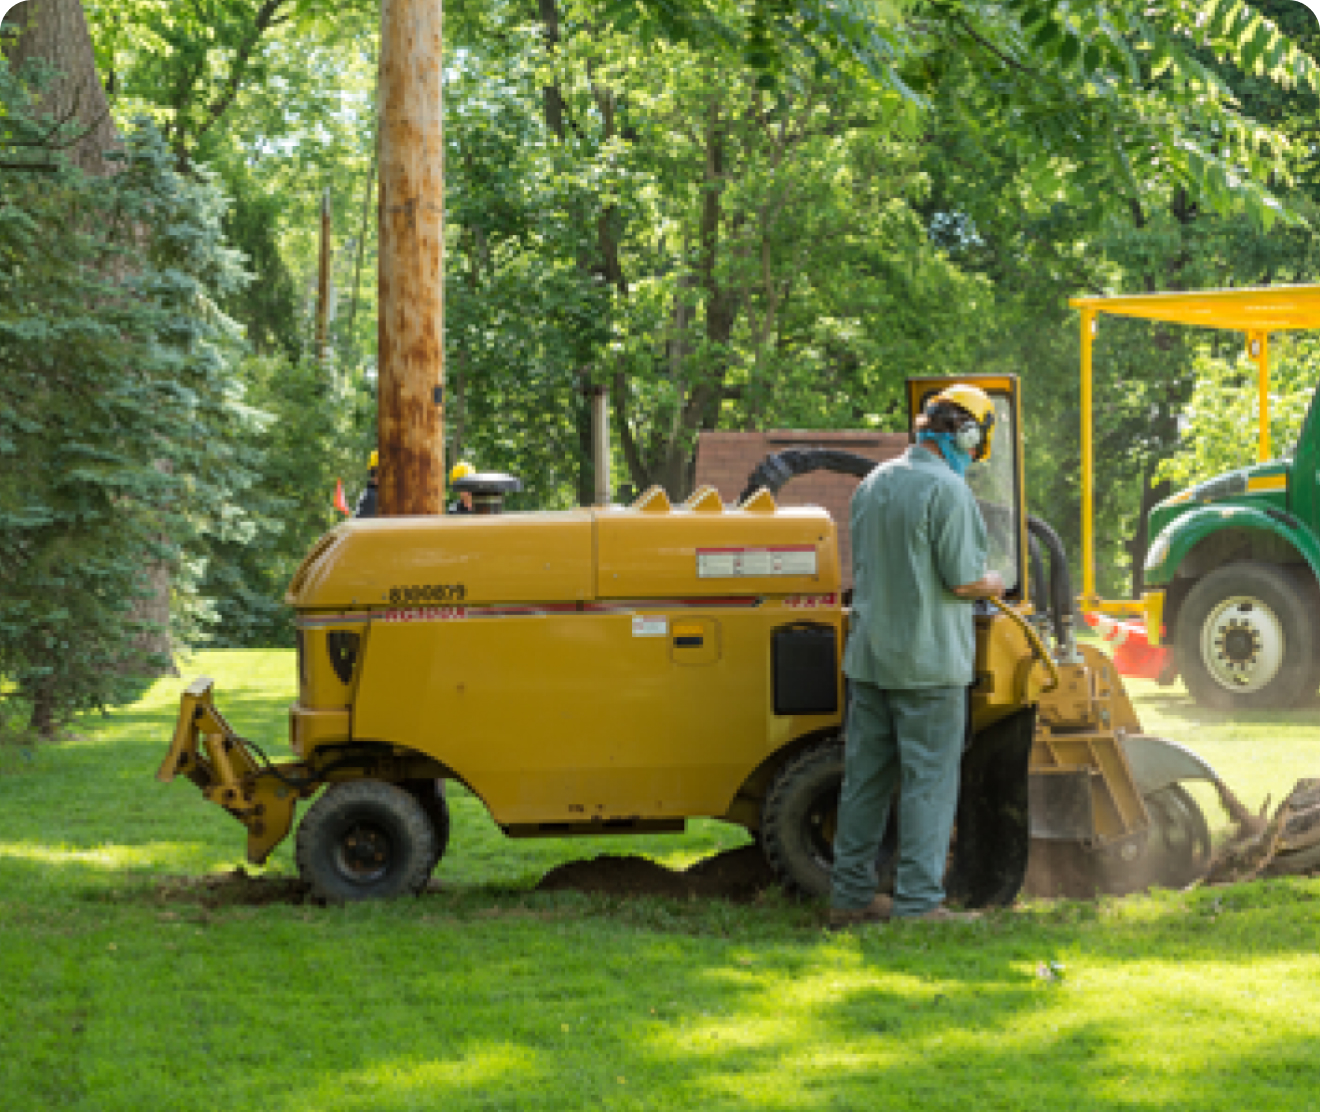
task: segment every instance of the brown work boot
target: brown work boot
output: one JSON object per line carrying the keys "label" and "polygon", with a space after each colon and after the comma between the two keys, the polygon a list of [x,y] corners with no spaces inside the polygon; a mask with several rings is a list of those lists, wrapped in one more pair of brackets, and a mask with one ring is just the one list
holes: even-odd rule
{"label": "brown work boot", "polygon": [[942,903],[920,914],[902,917],[905,921],[920,922],[966,922],[978,920],[982,917],[979,911],[953,911]]}
{"label": "brown work boot", "polygon": [[847,929],[851,927],[887,922],[891,917],[893,909],[893,900],[889,895],[879,894],[874,897],[870,904],[858,909],[850,909],[830,908],[827,928],[832,931]]}

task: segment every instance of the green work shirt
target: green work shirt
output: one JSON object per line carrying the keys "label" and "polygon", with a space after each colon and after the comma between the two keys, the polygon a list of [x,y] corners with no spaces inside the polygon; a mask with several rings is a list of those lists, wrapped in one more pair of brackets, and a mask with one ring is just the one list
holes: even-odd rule
{"label": "green work shirt", "polygon": [[978,581],[987,567],[987,530],[971,490],[940,456],[912,445],[902,457],[879,466],[862,481],[852,499],[850,513],[854,584],[850,633],[843,666],[847,677],[893,690],[969,684],[973,680],[975,640],[971,601],[958,598],[950,589]]}

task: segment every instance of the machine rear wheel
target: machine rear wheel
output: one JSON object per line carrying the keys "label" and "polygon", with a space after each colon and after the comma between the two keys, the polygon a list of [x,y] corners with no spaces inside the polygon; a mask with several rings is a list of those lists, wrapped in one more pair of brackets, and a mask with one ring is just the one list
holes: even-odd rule
{"label": "machine rear wheel", "polygon": [[[776,777],[764,805],[758,841],[774,874],[787,892],[809,898],[825,898],[831,893],[833,848],[844,769],[843,739],[832,739],[811,747],[785,766]],[[896,798],[876,859],[879,892],[892,891],[897,851],[897,814],[899,802]]]}
{"label": "machine rear wheel", "polygon": [[1264,563],[1240,562],[1224,565],[1202,578],[1188,593],[1178,614],[1175,641],[1179,670],[1189,691],[1199,703],[1219,709],[1272,709],[1296,706],[1314,695],[1320,657],[1314,625],[1317,591],[1309,572]]}
{"label": "machine rear wheel", "polygon": [[813,898],[827,897],[831,886],[832,850],[844,764],[843,743],[839,738],[812,747],[787,764],[775,778],[763,807],[761,837],[767,861],[786,891]]}
{"label": "machine rear wheel", "polygon": [[417,798],[404,788],[378,781],[364,780],[333,785],[319,797],[299,826],[295,856],[300,876],[310,886],[312,897],[334,902],[392,897],[422,891],[438,857],[436,853],[437,837],[431,820]]}

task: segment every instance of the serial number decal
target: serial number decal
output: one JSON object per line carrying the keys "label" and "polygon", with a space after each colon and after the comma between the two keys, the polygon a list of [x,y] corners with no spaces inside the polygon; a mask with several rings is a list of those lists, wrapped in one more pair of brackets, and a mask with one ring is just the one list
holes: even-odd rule
{"label": "serial number decal", "polygon": [[467,617],[467,607],[424,607],[412,609],[391,609],[378,614],[378,620],[385,622],[394,622],[399,623],[462,620]]}
{"label": "serial number decal", "polygon": [[698,578],[725,578],[817,574],[817,552],[813,546],[782,546],[784,547],[697,549]]}
{"label": "serial number decal", "polygon": [[391,587],[389,591],[389,602],[396,604],[415,604],[431,602],[445,603],[462,602],[466,596],[466,588],[464,584],[432,584],[430,585],[402,586]]}

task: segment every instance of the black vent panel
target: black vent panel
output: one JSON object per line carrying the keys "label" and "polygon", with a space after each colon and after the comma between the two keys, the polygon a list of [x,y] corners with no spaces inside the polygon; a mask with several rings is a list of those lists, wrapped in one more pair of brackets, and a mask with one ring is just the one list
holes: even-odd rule
{"label": "black vent panel", "polygon": [[830,714],[838,712],[839,669],[837,631],[834,626],[816,623],[803,622],[777,627],[772,634],[773,705],[775,715]]}
{"label": "black vent panel", "polygon": [[356,665],[360,644],[360,635],[356,632],[341,630],[333,630],[328,633],[326,642],[332,668],[342,683],[347,685],[351,682]]}

